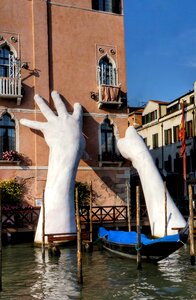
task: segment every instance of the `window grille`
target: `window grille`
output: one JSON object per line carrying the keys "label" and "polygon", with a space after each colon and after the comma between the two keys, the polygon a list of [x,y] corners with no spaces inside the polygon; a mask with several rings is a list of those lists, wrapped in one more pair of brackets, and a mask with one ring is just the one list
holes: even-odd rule
{"label": "window grille", "polygon": [[117,73],[116,66],[110,60],[107,56],[106,56],[102,58],[99,63],[99,80],[101,85],[117,86]]}

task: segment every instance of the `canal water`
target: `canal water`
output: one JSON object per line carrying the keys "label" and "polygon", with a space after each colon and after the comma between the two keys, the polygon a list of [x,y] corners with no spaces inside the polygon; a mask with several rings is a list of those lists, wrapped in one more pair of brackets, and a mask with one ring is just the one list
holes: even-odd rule
{"label": "canal water", "polygon": [[138,300],[167,299],[176,299],[183,300],[196,299],[196,266],[191,266],[189,255],[189,246],[186,246],[179,250],[168,258],[160,262],[156,265],[144,262],[142,270],[138,271],[136,267],[136,262],[126,259],[113,256],[104,251],[95,251],[91,254],[85,253],[83,257],[83,275],[84,283],[81,287],[77,282],[76,251],[75,247],[61,249],[61,254],[60,258],[49,258],[46,250],[46,254],[45,263],[42,259],[41,249],[35,248],[30,244],[21,244],[3,247],[3,290],[0,294],[0,299],[7,300],[29,300],[33,299],[46,300],[75,300],[79,299],[88,300],[125,300],[129,299]]}

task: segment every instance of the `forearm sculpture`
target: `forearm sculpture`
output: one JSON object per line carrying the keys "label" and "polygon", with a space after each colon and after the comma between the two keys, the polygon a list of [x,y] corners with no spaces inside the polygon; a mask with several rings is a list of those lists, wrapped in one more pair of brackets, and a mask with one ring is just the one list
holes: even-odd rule
{"label": "forearm sculpture", "polygon": [[[137,169],[141,182],[145,199],[150,223],[152,235],[158,237],[164,236],[165,230],[165,209],[164,198],[165,200],[164,191],[164,183],[144,142],[140,135],[137,132],[134,127],[130,126],[127,130],[124,138],[123,138],[118,141],[118,146],[119,150],[123,157],[132,161],[133,166]],[[172,199],[170,195],[167,190],[167,234],[173,234],[177,232],[171,228],[180,228],[185,226],[185,221]]]}
{"label": "forearm sculpture", "polygon": [[[42,132],[49,147],[49,156],[48,171],[45,192],[45,233],[76,233],[74,200],[74,190],[75,178],[79,162],[85,147],[85,141],[82,132],[82,106],[78,103],[74,103],[74,111],[72,115],[68,113],[64,104],[59,95],[56,91],[52,91],[52,97],[57,111],[57,115],[53,112],[41,97],[37,94],[34,98],[42,113],[47,120],[47,122],[41,122],[22,119],[21,118],[20,123],[31,128]],[[41,210],[35,237],[35,243],[42,243],[42,210]]]}

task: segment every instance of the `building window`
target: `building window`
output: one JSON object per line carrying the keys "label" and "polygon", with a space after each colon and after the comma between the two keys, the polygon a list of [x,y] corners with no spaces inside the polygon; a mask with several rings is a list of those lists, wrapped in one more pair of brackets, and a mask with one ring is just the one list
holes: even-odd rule
{"label": "building window", "polygon": [[177,174],[182,174],[183,170],[182,163],[182,157],[180,157],[179,153],[176,153],[176,158],[174,160],[174,172],[179,173]]}
{"label": "building window", "polygon": [[174,142],[178,142],[179,140],[179,125],[173,127],[173,132]]}
{"label": "building window", "polygon": [[1,48],[0,49],[0,77],[9,77],[9,60],[10,50],[8,46],[6,45]]}
{"label": "building window", "polygon": [[116,147],[115,142],[114,127],[110,122],[110,121],[107,117],[101,125],[101,156],[102,160],[107,161],[111,161],[113,160],[115,155],[116,155]]}
{"label": "building window", "polygon": [[170,114],[179,110],[179,103],[177,103],[169,107],[167,107],[167,114]]}
{"label": "building window", "polygon": [[158,132],[157,134],[153,134],[152,137],[153,145],[153,149],[158,148]]}
{"label": "building window", "polygon": [[92,9],[96,10],[109,12],[119,14],[121,13],[121,0],[92,0]]}
{"label": "building window", "polygon": [[191,96],[190,97],[190,104],[194,104],[194,95],[193,95]]}
{"label": "building window", "polygon": [[120,88],[118,84],[118,80],[117,71],[116,67],[115,62],[106,55],[100,59],[98,69],[98,75],[99,95],[99,101],[106,103],[113,103],[120,102]]}
{"label": "building window", "polygon": [[186,138],[194,137],[193,136],[193,134],[192,121],[188,121],[188,123],[187,121],[185,125],[186,131]]}
{"label": "building window", "polygon": [[99,83],[102,85],[117,86],[117,71],[115,63],[110,60],[108,56],[104,56],[99,62]]}
{"label": "building window", "polygon": [[172,130],[170,129],[166,130],[165,131],[165,145],[171,144],[172,142]]}
{"label": "building window", "polygon": [[7,113],[5,113],[0,120],[0,156],[1,156],[3,152],[13,150],[15,150],[16,145],[15,138],[15,121],[11,119],[11,116]]}
{"label": "building window", "polygon": [[143,119],[143,124],[146,124],[156,120],[157,118],[157,110],[153,111],[147,114],[142,117]]}
{"label": "building window", "polygon": [[171,154],[170,156],[169,154],[168,159],[169,160],[165,161],[165,169],[167,172],[171,172],[172,170],[172,163]]}
{"label": "building window", "polygon": [[10,45],[5,44],[1,46],[0,47],[0,77],[6,77],[15,78],[19,78],[20,76],[20,60],[16,57],[16,53],[14,54],[11,50],[9,46]]}

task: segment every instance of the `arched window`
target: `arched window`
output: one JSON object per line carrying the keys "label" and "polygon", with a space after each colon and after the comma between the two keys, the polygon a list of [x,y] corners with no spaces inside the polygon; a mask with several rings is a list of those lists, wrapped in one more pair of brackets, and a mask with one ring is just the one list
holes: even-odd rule
{"label": "arched window", "polygon": [[14,48],[12,50],[9,45],[5,43],[6,44],[1,45],[0,48],[0,77],[4,77],[19,78],[20,76],[20,61],[17,57],[17,54]]}
{"label": "arched window", "polygon": [[168,157],[168,159],[169,160],[165,161],[165,169],[167,172],[171,172],[172,168],[172,159],[170,154]]}
{"label": "arched window", "polygon": [[9,77],[9,63],[10,49],[8,45],[4,45],[4,46],[0,48],[0,77]]}
{"label": "arched window", "polygon": [[183,161],[182,157],[180,157],[179,153],[176,153],[176,158],[174,160],[174,172],[181,174],[182,174],[183,170]]}
{"label": "arched window", "polygon": [[104,56],[99,62],[99,81],[101,85],[117,86],[118,85],[117,78],[117,72],[116,68],[115,63],[110,60],[108,56]]}
{"label": "arched window", "polygon": [[111,161],[113,160],[116,153],[115,137],[114,132],[114,126],[111,124],[109,119],[107,117],[101,125],[101,150],[102,160],[106,160]]}
{"label": "arched window", "polygon": [[168,171],[171,172],[172,170],[172,159],[170,154],[168,157]]}
{"label": "arched window", "polygon": [[11,116],[7,113],[5,113],[0,120],[0,155],[2,155],[2,153],[6,151],[15,150],[16,145],[15,140],[15,121],[11,119]]}

